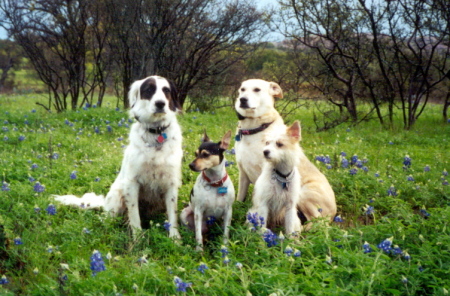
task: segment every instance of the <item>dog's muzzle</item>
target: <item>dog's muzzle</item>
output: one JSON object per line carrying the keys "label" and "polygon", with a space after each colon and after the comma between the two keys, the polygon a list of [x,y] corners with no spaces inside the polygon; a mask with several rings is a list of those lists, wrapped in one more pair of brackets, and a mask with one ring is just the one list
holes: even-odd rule
{"label": "dog's muzzle", "polygon": [[242,97],[239,99],[240,103],[240,108],[245,109],[249,108],[248,101],[248,99],[244,97]]}
{"label": "dog's muzzle", "polygon": [[193,171],[195,172],[199,172],[199,171],[196,166],[194,162],[193,162],[189,164],[189,168]]}
{"label": "dog's muzzle", "polygon": [[270,151],[268,150],[264,150],[263,152],[264,156],[266,159],[270,159]]}
{"label": "dog's muzzle", "polygon": [[166,103],[163,101],[156,101],[155,104],[156,109],[154,113],[166,113],[165,110]]}

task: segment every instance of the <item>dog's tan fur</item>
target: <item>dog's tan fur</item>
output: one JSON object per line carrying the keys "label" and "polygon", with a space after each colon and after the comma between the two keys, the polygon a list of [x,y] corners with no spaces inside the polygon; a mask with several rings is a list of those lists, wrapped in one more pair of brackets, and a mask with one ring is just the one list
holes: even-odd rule
{"label": "dog's tan fur", "polygon": [[[282,98],[282,91],[279,85],[275,83],[257,79],[252,79],[243,82],[239,90],[239,95],[235,104],[236,111],[245,118],[239,121],[238,129],[251,129],[259,127],[263,124],[272,122],[268,128],[263,131],[256,134],[243,136],[240,140],[235,142],[236,155],[239,171],[239,187],[237,197],[239,201],[244,201],[247,193],[250,182],[254,184],[260,175],[264,161],[262,152],[266,141],[266,135],[271,133],[280,126],[284,126],[284,121],[274,107],[275,97]],[[301,184],[300,199],[298,207],[308,220],[320,217],[326,217],[332,220],[336,214],[336,203],[334,193],[327,179],[306,156],[302,154],[299,161],[298,170],[301,176]],[[246,98],[249,103],[248,108],[241,108],[241,98]]]}

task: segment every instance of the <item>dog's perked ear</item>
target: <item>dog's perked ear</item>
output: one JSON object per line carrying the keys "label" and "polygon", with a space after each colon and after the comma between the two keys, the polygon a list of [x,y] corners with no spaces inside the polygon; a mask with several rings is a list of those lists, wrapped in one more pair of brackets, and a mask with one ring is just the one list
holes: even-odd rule
{"label": "dog's perked ear", "polygon": [[288,127],[286,131],[288,136],[296,142],[300,141],[301,139],[301,129],[300,124],[298,120],[297,120],[289,127]]}
{"label": "dog's perked ear", "polygon": [[170,87],[170,91],[171,99],[169,104],[169,108],[173,111],[178,111],[176,110],[182,111],[182,107],[180,103],[177,89],[173,81],[169,80],[168,80]]}
{"label": "dog's perked ear", "polygon": [[278,84],[274,82],[270,82],[269,85],[269,93],[275,98],[283,98],[283,93],[281,88]]}
{"label": "dog's perked ear", "polygon": [[206,128],[204,131],[204,133],[203,137],[201,141],[203,142],[201,143],[210,142],[210,138],[208,136],[206,132]]}
{"label": "dog's perked ear", "polygon": [[219,141],[220,149],[227,150],[229,146],[231,138],[231,130],[229,130],[223,137],[221,141],[220,143]]}

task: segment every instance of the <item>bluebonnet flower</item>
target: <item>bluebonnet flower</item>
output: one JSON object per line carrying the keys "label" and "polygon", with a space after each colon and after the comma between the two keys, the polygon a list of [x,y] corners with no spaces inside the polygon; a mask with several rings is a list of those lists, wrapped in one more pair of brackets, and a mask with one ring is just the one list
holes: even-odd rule
{"label": "bluebonnet flower", "polygon": [[99,130],[98,126],[95,126],[94,128],[94,132],[98,134],[100,133],[100,128]]}
{"label": "bluebonnet flower", "polygon": [[282,243],[285,239],[285,237],[282,231],[281,230],[278,236],[278,238]]}
{"label": "bluebonnet flower", "polygon": [[412,175],[410,175],[407,177],[407,181],[414,181],[414,179]]}
{"label": "bluebonnet flower", "polygon": [[[333,239],[333,242],[339,243],[340,241],[340,239]],[[339,248],[342,248],[343,246],[344,245],[340,244],[336,246]],[[344,237],[346,237],[345,234]]]}
{"label": "bluebonnet flower", "polygon": [[364,215],[370,216],[371,215],[374,213],[374,208],[372,206],[366,205],[364,208]]}
{"label": "bluebonnet flower", "polygon": [[387,192],[388,196],[397,196],[397,193],[395,188],[394,185],[391,185]]}
{"label": "bluebonnet flower", "polygon": [[351,165],[355,165],[356,164],[358,160],[358,157],[355,153],[351,158]]}
{"label": "bluebonnet flower", "polygon": [[144,255],[138,259],[137,262],[141,264],[146,264],[148,263],[147,256],[148,255]]}
{"label": "bluebonnet flower", "polygon": [[349,173],[352,175],[356,175],[358,170],[357,168],[353,168],[349,170]]}
{"label": "bluebonnet flower", "polygon": [[225,165],[227,167],[232,166],[230,165],[234,165],[234,163],[235,162],[231,161],[226,160]]}
{"label": "bluebonnet flower", "polygon": [[380,177],[380,173],[378,172],[377,172],[373,175],[377,178]]}
{"label": "bluebonnet flower", "polygon": [[119,137],[118,139],[117,137],[117,141],[122,141],[123,139],[123,137]]}
{"label": "bluebonnet flower", "polygon": [[293,250],[289,245],[285,248],[284,252],[287,256],[291,256],[292,252],[293,254]]}
{"label": "bluebonnet flower", "polygon": [[204,263],[200,263],[197,269],[199,271],[202,273],[204,273],[205,270],[208,269],[207,265]]}
{"label": "bluebonnet flower", "polygon": [[293,254],[294,257],[300,257],[301,255],[301,251],[297,249],[294,249]]}
{"label": "bluebonnet flower", "polygon": [[342,168],[348,168],[349,164],[348,160],[344,157],[343,157],[341,161],[341,164]]}
{"label": "bluebonnet flower", "polygon": [[163,225],[164,229],[167,231],[169,231],[171,226],[171,224],[166,220]]}
{"label": "bluebonnet flower", "polygon": [[393,145],[395,143],[391,141],[388,142],[389,145]]}
{"label": "bluebonnet flower", "polygon": [[229,264],[231,260],[227,257],[229,256],[225,256],[223,260],[223,264],[225,264],[225,265]]}
{"label": "bluebonnet flower", "polygon": [[406,155],[404,158],[403,164],[404,166],[409,168],[411,165],[411,163],[412,159],[408,156],[410,155]]}
{"label": "bluebonnet flower", "polygon": [[15,239],[14,237],[14,244],[17,245],[22,245],[23,243],[22,239],[20,237],[16,237]]}
{"label": "bluebonnet flower", "polygon": [[66,125],[70,125],[70,121],[67,119],[65,119],[64,122]]}
{"label": "bluebonnet flower", "polygon": [[419,272],[423,272],[424,268],[419,262],[418,267]]}
{"label": "bluebonnet flower", "polygon": [[387,253],[391,253],[390,252],[392,249],[392,245],[393,237],[390,237],[381,242],[377,247],[380,249],[381,249]]}
{"label": "bluebonnet flower", "polygon": [[315,160],[320,162],[325,163],[325,156],[321,155],[322,156],[316,156]]}
{"label": "bluebonnet flower", "polygon": [[216,218],[213,216],[208,216],[206,220],[206,224],[209,226],[215,225],[213,224],[216,222]]}
{"label": "bluebonnet flower", "polygon": [[243,268],[243,264],[239,262],[238,261],[235,265],[237,268],[241,270]]}
{"label": "bluebonnet flower", "polygon": [[98,182],[102,179],[98,177],[97,177],[93,180],[96,182]]}
{"label": "bluebonnet flower", "polygon": [[407,284],[408,283],[408,279],[404,276],[402,276],[402,280],[401,278],[402,283]]}
{"label": "bluebonnet flower", "polygon": [[363,171],[368,172],[369,170],[367,166],[363,166],[362,169]]}
{"label": "bluebonnet flower", "polygon": [[252,230],[255,230],[264,225],[264,217],[262,217],[258,216],[258,213],[254,212],[256,213],[248,213],[247,215],[247,219],[253,226]]}
{"label": "bluebonnet flower", "polygon": [[352,130],[349,128],[347,128],[346,131],[349,132]]}
{"label": "bluebonnet flower", "polygon": [[344,222],[342,218],[338,215],[336,217],[335,215],[334,222],[339,223],[340,223]]}
{"label": "bluebonnet flower", "polygon": [[355,164],[356,167],[358,168],[362,168],[363,166],[363,164],[361,160],[357,160]]}
{"label": "bluebonnet flower", "polygon": [[4,191],[10,191],[10,189],[9,184],[4,181],[3,181],[1,190]]}
{"label": "bluebonnet flower", "polygon": [[430,171],[430,167],[431,166],[427,165],[424,167],[424,172],[429,172]]}
{"label": "bluebonnet flower", "polygon": [[21,135],[22,136],[19,136],[18,140],[20,141],[24,141],[25,140],[25,136]]}
{"label": "bluebonnet flower", "polygon": [[366,240],[365,243],[363,245],[364,254],[371,253],[373,250],[370,245]]}
{"label": "bluebonnet flower", "polygon": [[226,246],[222,245],[220,251],[222,254],[222,258],[226,257],[229,253],[229,252]]}
{"label": "bluebonnet flower", "polygon": [[49,245],[46,250],[47,250],[48,253],[52,253],[54,251],[54,247],[51,245]]}
{"label": "bluebonnet flower", "polygon": [[24,122],[25,125],[29,125],[29,121],[26,119]]}
{"label": "bluebonnet flower", "polygon": [[394,247],[392,249],[392,253],[395,255],[401,255],[403,252],[399,246],[398,245],[394,245]]}
{"label": "bluebonnet flower", "polygon": [[8,127],[4,127],[6,126],[2,127],[2,131],[4,132],[8,132],[9,131]]}
{"label": "bluebonnet flower", "polygon": [[39,167],[38,166],[37,164],[33,163],[31,167],[31,169],[35,169]]}
{"label": "bluebonnet flower", "polygon": [[34,109],[31,110],[32,113],[36,113],[36,110]]}
{"label": "bluebonnet flower", "polygon": [[112,127],[109,125],[106,126],[108,132],[112,132]]}
{"label": "bluebonnet flower", "polygon": [[76,176],[77,171],[72,171],[70,175],[70,179],[75,180],[73,179],[77,179],[77,174]]}
{"label": "bluebonnet flower", "polygon": [[447,180],[443,180],[442,185],[446,186],[450,184],[449,183]]}
{"label": "bluebonnet flower", "polygon": [[90,266],[90,267],[92,271],[92,276],[94,276],[99,272],[106,270],[105,264],[102,257],[101,253],[97,250],[94,250],[93,253],[90,258],[91,259]]}
{"label": "bluebonnet flower", "polygon": [[323,209],[319,207],[318,209],[317,209],[319,213],[322,213]]}
{"label": "bluebonnet flower", "polygon": [[269,229],[268,229],[264,232],[263,237],[263,238],[267,245],[267,247],[271,247],[277,245],[278,241],[278,238],[276,234],[274,233]]}
{"label": "bluebonnet flower", "polygon": [[448,173],[446,169],[444,169],[442,173],[443,176],[448,176]]}
{"label": "bluebonnet flower", "polygon": [[9,282],[6,276],[4,274],[0,279],[0,285],[8,284]]}
{"label": "bluebonnet flower", "polygon": [[36,180],[31,176],[28,177],[29,182],[33,182]]}
{"label": "bluebonnet flower", "polygon": [[343,157],[346,157],[347,156],[346,152],[343,152],[343,151],[339,154]]}
{"label": "bluebonnet flower", "polygon": [[35,192],[40,193],[44,191],[45,191],[45,186],[41,185],[40,182],[36,182],[33,188]]}
{"label": "bluebonnet flower", "polygon": [[406,252],[404,252],[403,255],[404,259],[408,261],[412,260],[411,259],[411,256]]}
{"label": "bluebonnet flower", "polygon": [[428,212],[427,211],[425,207],[423,206],[421,210],[420,208],[420,213],[425,217],[429,217],[431,214]]}
{"label": "bluebonnet flower", "polygon": [[331,164],[327,164],[326,167],[328,170],[331,169],[332,169],[332,165]]}
{"label": "bluebonnet flower", "polygon": [[326,257],[325,262],[330,265],[331,265],[332,261],[332,258],[330,256],[326,255]]}
{"label": "bluebonnet flower", "polygon": [[34,208],[35,213],[39,214],[41,210],[40,207],[39,208],[36,204]]}
{"label": "bluebonnet flower", "polygon": [[56,213],[56,208],[53,204],[49,204],[47,208],[46,209],[47,213],[50,215],[55,215]]}
{"label": "bluebonnet flower", "polygon": [[5,142],[9,140],[9,137],[5,136],[4,137],[3,139]]}
{"label": "bluebonnet flower", "polygon": [[58,159],[59,158],[59,154],[55,152],[55,153],[52,154],[51,158],[54,159]]}

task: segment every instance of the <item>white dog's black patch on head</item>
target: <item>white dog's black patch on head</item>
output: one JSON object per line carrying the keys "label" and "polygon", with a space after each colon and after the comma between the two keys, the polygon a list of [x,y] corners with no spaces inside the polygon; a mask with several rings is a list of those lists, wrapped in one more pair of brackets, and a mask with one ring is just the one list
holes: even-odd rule
{"label": "white dog's black patch on head", "polygon": [[[177,109],[181,110],[180,104],[178,100],[178,96],[176,88],[172,81],[167,80],[170,86],[162,86],[162,90],[166,98],[169,103],[170,110],[175,112]],[[140,88],[140,94],[142,100],[151,100],[155,94],[157,90],[158,85],[156,80],[154,77],[150,77],[143,82]],[[165,101],[159,101],[154,103],[158,109],[163,109],[165,105]],[[165,80],[164,78],[158,78]]]}

